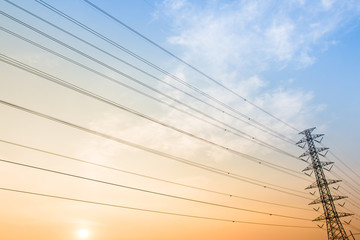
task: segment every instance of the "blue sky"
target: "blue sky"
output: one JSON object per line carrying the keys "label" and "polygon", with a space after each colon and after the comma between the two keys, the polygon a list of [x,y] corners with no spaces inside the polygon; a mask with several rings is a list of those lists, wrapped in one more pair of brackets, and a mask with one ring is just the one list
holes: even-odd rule
{"label": "blue sky", "polygon": [[[359,1],[289,1],[280,3],[276,1],[229,1],[225,4],[220,1],[196,1],[170,0],[168,1],[144,1],[144,6],[139,9],[140,15],[144,17],[144,22],[139,24],[133,15],[135,27],[193,64],[229,86],[239,85],[239,92],[277,115],[284,110],[273,108],[263,103],[264,99],[270,100],[277,95],[301,108],[300,112],[290,112],[282,117],[299,128],[315,126],[332,137],[331,144],[348,157],[355,158],[357,154],[355,146],[360,134],[357,125],[360,115],[356,108],[360,103],[358,91],[360,87],[358,62],[360,57]],[[335,141],[340,137],[344,142]],[[354,151],[349,157],[346,153]]]}

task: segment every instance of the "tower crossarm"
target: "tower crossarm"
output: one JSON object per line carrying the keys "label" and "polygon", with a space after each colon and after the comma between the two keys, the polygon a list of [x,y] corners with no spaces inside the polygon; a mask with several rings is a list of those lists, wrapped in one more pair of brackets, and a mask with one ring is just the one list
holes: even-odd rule
{"label": "tower crossarm", "polygon": [[[307,189],[317,188],[318,184],[317,186],[317,182],[315,182],[304,189],[308,190]],[[340,182],[342,182],[342,180],[329,180],[327,181],[328,185]]]}
{"label": "tower crossarm", "polygon": [[299,158],[310,155],[314,152],[319,153],[323,152],[324,151],[330,149],[326,147],[317,147],[316,146],[315,151],[312,151],[308,150],[301,155],[300,154]]}
{"label": "tower crossarm", "polygon": [[[324,134],[313,134],[311,135],[313,139],[314,140],[321,137],[321,139],[319,140],[315,140],[320,143],[322,140],[322,136],[323,138]],[[306,143],[307,142],[306,137],[304,137],[295,144],[300,145],[303,143]]]}
{"label": "tower crossarm", "polygon": [[[354,215],[354,214],[339,212],[337,216],[337,217],[342,218],[340,217],[345,217]],[[322,221],[327,219],[323,213],[322,215],[312,220],[313,221]],[[331,217],[333,217],[332,215]]]}
{"label": "tower crossarm", "polygon": [[334,201],[342,199],[347,198],[347,196],[339,196],[335,195],[330,198],[332,199],[328,198],[318,198],[313,201],[308,205],[312,205],[320,203],[324,203],[326,204],[331,201],[331,202]]}
{"label": "tower crossarm", "polygon": [[[309,166],[302,170],[303,172],[314,169],[314,165],[312,164],[309,165]],[[322,167],[327,166],[335,163],[333,162],[320,162],[320,163]]]}

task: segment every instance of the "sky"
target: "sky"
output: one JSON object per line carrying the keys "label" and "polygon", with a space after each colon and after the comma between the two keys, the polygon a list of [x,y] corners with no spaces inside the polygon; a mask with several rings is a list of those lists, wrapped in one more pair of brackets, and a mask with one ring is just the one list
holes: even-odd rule
{"label": "sky", "polygon": [[132,1],[68,0],[2,0],[0,4],[0,113],[0,199],[3,209],[0,214],[0,233],[8,240],[29,239],[77,240],[82,239],[229,239],[328,239],[322,222],[311,222],[322,213],[321,205],[307,205],[319,196],[317,190],[304,190],[314,181],[314,173],[301,171],[310,164],[297,158],[306,150],[295,145],[303,136],[299,132],[316,126],[314,133],[326,134],[320,146],[329,147],[330,151],[321,160],[334,162],[334,166],[325,173],[328,179],[340,179],[344,181],[330,186],[332,194],[349,196],[335,203],[338,211],[356,215],[341,219],[347,232],[360,233],[360,184],[359,144],[360,67],[360,2],[334,0],[246,1],[136,0]]}

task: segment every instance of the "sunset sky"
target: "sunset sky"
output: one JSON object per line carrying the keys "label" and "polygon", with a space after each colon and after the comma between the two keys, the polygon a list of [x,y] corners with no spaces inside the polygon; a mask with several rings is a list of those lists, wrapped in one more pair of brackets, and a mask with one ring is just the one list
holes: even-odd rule
{"label": "sunset sky", "polygon": [[355,215],[341,219],[347,233],[360,234],[360,127],[360,66],[360,2],[356,0],[225,1],[157,0],[112,1],[108,0],[0,0],[0,203],[0,238],[8,240],[32,239],[41,240],[119,240],[204,239],[208,240],[263,239],[327,239],[325,225],[311,220],[323,214],[321,205],[307,205],[319,196],[318,191],[304,189],[314,182],[314,173],[310,177],[301,171],[310,164],[297,158],[306,150],[295,145],[303,136],[298,133],[315,126],[314,133],[326,134],[319,147],[329,147],[330,151],[322,160],[336,162],[330,171],[324,171],[328,179],[340,179],[344,181],[330,186],[333,195],[349,196],[336,202],[337,211]]}

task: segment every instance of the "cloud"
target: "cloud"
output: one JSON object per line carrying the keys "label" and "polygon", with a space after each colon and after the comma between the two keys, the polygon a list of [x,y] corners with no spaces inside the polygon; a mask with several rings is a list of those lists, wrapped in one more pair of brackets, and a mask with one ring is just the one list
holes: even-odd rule
{"label": "cloud", "polygon": [[[355,1],[338,1],[334,0],[310,1],[258,1],[220,1],[216,0],[203,2],[180,0],[168,0],[158,5],[160,14],[166,15],[166,19],[171,21],[173,32],[167,39],[172,46],[182,48],[184,53],[181,57],[200,69],[204,69],[206,73],[250,100],[254,101],[274,114],[287,121],[296,122],[305,127],[310,119],[305,109],[325,109],[315,106],[313,102],[314,94],[291,88],[291,83],[283,87],[284,82],[271,82],[266,79],[266,73],[271,72],[276,73],[285,69],[297,71],[310,66],[316,62],[316,55],[319,49],[324,51],[336,41],[335,34],[360,13]],[[268,125],[273,122],[242,103],[236,103],[236,97],[222,90],[214,84],[208,83],[202,89],[225,102],[239,107],[243,112],[257,118],[263,118]],[[193,72],[179,67],[178,74],[182,74],[187,81],[196,83]]]}
{"label": "cloud", "polygon": [[[354,14],[349,4],[340,4],[335,1],[326,1],[315,3],[308,1],[284,1],[281,5],[274,1],[207,1],[200,2],[181,0],[166,0],[158,5],[156,18],[161,20],[161,14],[166,15],[173,28],[172,34],[167,37],[168,42],[176,48],[181,48],[184,54],[180,57],[193,64],[258,106],[289,123],[294,123],[301,130],[310,126],[315,114],[326,109],[326,104],[313,104],[315,93],[292,88],[292,84],[298,80],[271,82],[264,73],[271,71],[276,72],[286,69],[299,69],[308,67],[316,61],[316,48],[335,41],[331,34],[339,30]],[[139,121],[135,124],[132,119],[110,114],[90,124],[92,128],[105,130],[136,143],[184,157],[195,158],[200,155],[215,162],[232,158],[223,151],[210,146],[150,122]],[[234,95],[207,80],[199,81],[200,75],[180,64],[171,69],[172,74],[198,87],[208,94],[242,113],[287,136],[293,136],[294,132],[288,128]],[[231,146],[247,153],[255,153],[257,148],[254,144],[215,128],[190,116],[166,107],[160,109],[154,114],[162,121],[193,134],[210,140],[225,146]],[[182,93],[165,87],[157,86],[167,94],[217,119],[254,136],[260,136],[264,142],[271,137],[264,134],[259,130],[240,122],[236,119],[195,101]],[[185,107],[161,97],[184,110]],[[164,81],[172,83],[173,79],[165,76]],[[186,110],[198,116],[204,117],[186,108]],[[121,130],[117,127],[113,129],[108,126],[122,126]],[[211,104],[218,106],[212,101],[206,99]],[[199,93],[198,98],[204,99]]]}
{"label": "cloud", "polygon": [[184,6],[186,2],[186,0],[165,0],[163,3],[164,5],[173,10],[177,10],[183,7],[184,7]]}
{"label": "cloud", "polygon": [[328,10],[329,9],[333,6],[334,0],[322,0],[321,2],[324,8]]}
{"label": "cloud", "polygon": [[342,25],[360,13],[355,7],[356,2],[348,1],[322,0],[320,4],[308,1],[284,1],[280,4],[276,1],[229,1],[225,3],[218,1],[209,1],[205,3],[186,1],[166,0],[160,7],[161,11],[172,23],[174,30],[174,34],[168,38],[169,43],[183,47],[186,51],[185,57],[192,62],[196,62],[200,59],[219,67],[236,67],[242,70],[250,66],[254,72],[272,67],[293,64],[309,66],[314,62],[313,51],[331,38],[333,33],[340,29]]}

